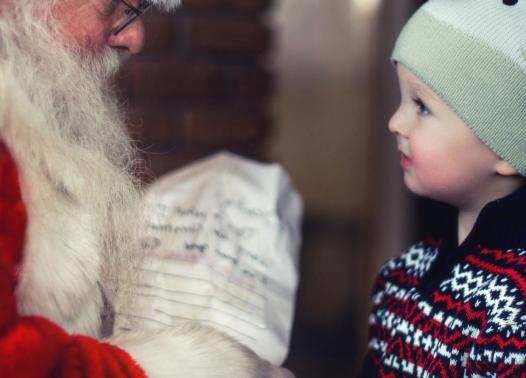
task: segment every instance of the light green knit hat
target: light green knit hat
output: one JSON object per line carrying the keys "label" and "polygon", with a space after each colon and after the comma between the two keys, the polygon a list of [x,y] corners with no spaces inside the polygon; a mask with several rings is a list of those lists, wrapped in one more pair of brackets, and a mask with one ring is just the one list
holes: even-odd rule
{"label": "light green knit hat", "polygon": [[394,61],[402,63],[439,95],[487,146],[517,169],[521,175],[526,176],[526,0],[431,0],[422,6],[409,21],[398,38],[392,57]]}

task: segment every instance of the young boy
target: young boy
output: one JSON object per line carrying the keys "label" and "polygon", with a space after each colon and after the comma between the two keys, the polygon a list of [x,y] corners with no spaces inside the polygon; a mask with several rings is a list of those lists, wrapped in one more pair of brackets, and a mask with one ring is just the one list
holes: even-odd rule
{"label": "young boy", "polygon": [[452,234],[422,241],[383,267],[373,292],[373,309],[369,320],[370,330],[369,350],[362,375],[368,377],[526,377],[526,188],[523,184],[526,173],[526,0],[430,0],[414,15],[402,32],[393,53],[401,91],[401,104],[388,125],[399,148],[405,184],[414,193],[450,204],[458,208],[458,225]]}

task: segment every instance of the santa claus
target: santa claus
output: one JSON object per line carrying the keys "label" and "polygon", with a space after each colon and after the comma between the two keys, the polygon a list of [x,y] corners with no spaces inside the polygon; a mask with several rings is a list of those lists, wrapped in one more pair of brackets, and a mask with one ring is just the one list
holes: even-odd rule
{"label": "santa claus", "polygon": [[116,335],[112,334],[112,315],[116,310],[133,304],[134,268],[140,258],[134,235],[140,211],[137,204],[141,195],[134,175],[136,156],[125,132],[123,114],[108,84],[123,58],[141,50],[145,34],[139,17],[151,4],[168,11],[177,5],[175,0],[0,0],[0,377],[251,377],[284,376],[288,373],[269,364],[221,333],[196,324],[155,332],[132,331]]}

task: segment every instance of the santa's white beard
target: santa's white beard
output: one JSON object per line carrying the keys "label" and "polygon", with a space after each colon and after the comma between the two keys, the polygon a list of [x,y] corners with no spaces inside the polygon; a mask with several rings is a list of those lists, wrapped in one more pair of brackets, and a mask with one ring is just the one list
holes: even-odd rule
{"label": "santa's white beard", "polygon": [[[93,54],[68,43],[57,30],[49,11],[52,1],[18,0],[0,6],[0,139],[7,144],[19,166],[24,199],[28,208],[29,222],[24,255],[24,269],[21,274],[17,291],[19,309],[22,313],[44,315],[60,323],[70,331],[97,334],[102,303],[101,287],[112,305],[127,303],[124,293],[134,277],[134,267],[137,263],[136,231],[140,220],[138,204],[139,192],[134,178],[135,154],[126,134],[122,112],[108,83],[120,64],[121,55],[109,50]],[[77,320],[88,313],[87,319]]]}

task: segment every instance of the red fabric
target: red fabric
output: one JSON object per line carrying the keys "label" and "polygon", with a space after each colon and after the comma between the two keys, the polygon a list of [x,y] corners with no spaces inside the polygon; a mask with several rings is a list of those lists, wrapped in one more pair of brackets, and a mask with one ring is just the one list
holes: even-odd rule
{"label": "red fabric", "polygon": [[14,291],[16,287],[16,273],[21,262],[27,219],[27,214],[21,196],[16,166],[5,146],[0,141],[0,378],[35,378],[39,377],[70,378],[129,378],[146,378],[145,374],[126,352],[116,347],[85,336],[69,335],[57,325],[42,317],[22,316],[17,313]]}

